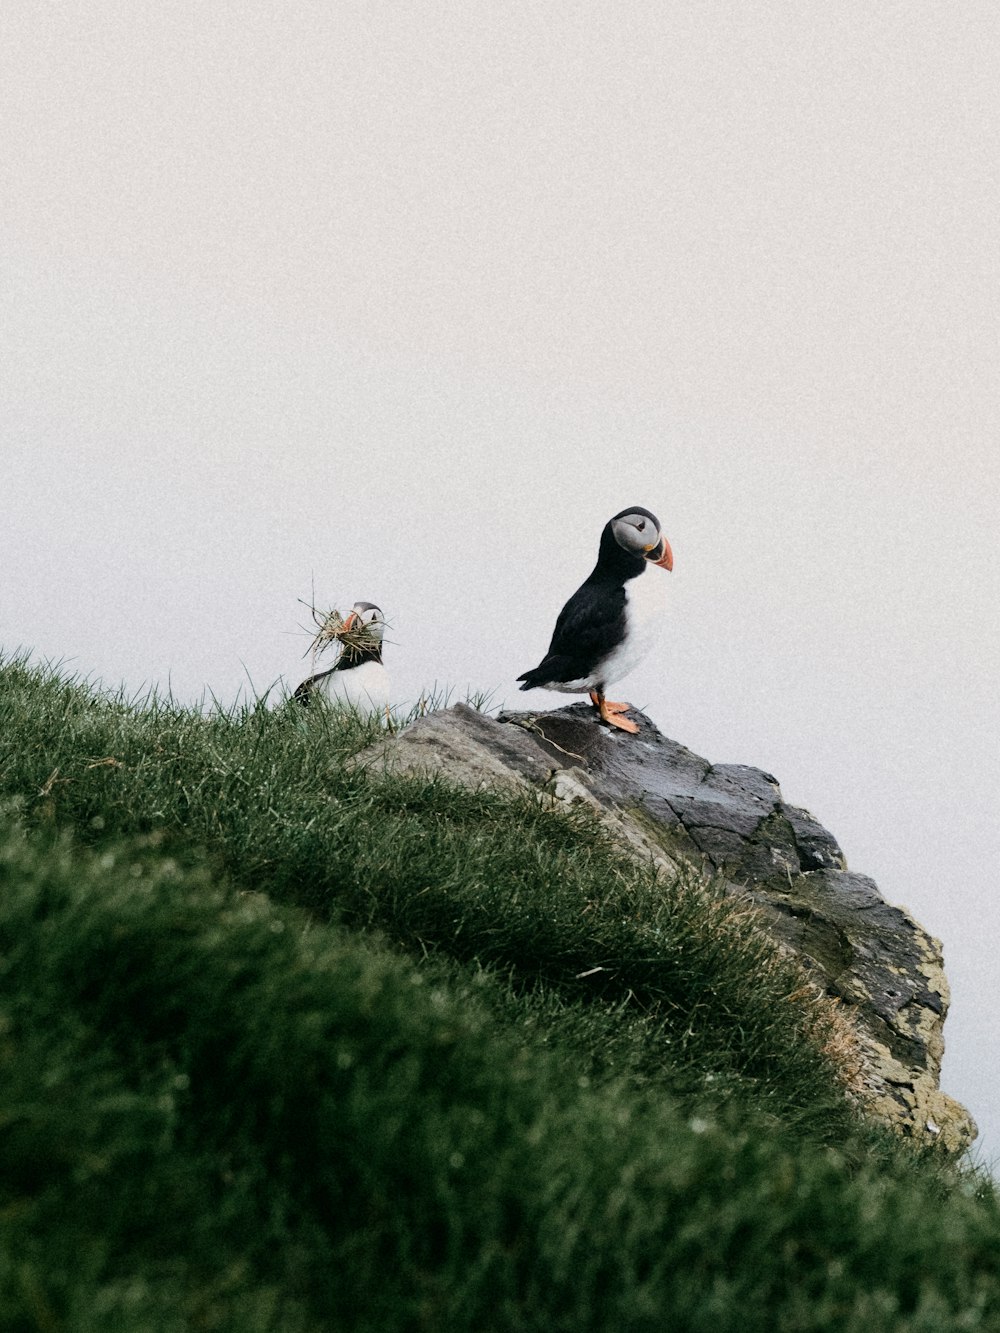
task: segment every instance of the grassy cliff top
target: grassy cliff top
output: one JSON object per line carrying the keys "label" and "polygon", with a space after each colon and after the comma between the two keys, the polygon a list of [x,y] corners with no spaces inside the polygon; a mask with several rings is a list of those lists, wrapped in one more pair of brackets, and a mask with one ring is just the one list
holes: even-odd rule
{"label": "grassy cliff top", "polygon": [[665,884],[630,861],[593,826],[524,798],[459,791],[437,782],[372,777],[345,764],[376,727],[325,709],[249,706],[210,716],[152,699],[129,703],[9,658],[0,673],[0,1329],[466,1330],[885,1330],[897,1333],[1000,1326],[1000,1210],[990,1184],[940,1155],[922,1155],[867,1125],[844,1096],[850,1034],[757,929],[748,910],[691,875]]}

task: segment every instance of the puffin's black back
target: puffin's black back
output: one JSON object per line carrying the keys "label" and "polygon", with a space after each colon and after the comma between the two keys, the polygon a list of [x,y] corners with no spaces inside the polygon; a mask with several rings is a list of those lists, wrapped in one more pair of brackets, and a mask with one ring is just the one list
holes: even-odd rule
{"label": "puffin's black back", "polygon": [[587,579],[566,603],[558,617],[547,654],[537,667],[519,676],[522,690],[545,686],[546,682],[565,682],[587,678],[621,641],[625,631],[626,582],[644,572],[644,557],[628,552],[619,545],[613,534],[612,523],[627,514],[640,513],[657,523],[655,516],[637,506],[622,511],[606,524],[602,532],[597,563]]}

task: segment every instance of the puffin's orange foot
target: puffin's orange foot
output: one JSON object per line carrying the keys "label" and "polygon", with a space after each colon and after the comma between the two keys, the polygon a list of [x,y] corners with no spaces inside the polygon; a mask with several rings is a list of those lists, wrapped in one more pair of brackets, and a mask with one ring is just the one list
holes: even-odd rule
{"label": "puffin's orange foot", "polygon": [[588,693],[592,703],[601,713],[602,717],[606,717],[606,714],[616,714],[630,710],[631,705],[627,703],[620,703],[608,701],[600,694],[596,691],[592,690]]}
{"label": "puffin's orange foot", "polygon": [[638,733],[639,729],[637,724],[623,715],[631,706],[627,703],[618,703],[609,701],[591,691],[591,698],[598,710],[601,719],[610,726],[632,734]]}

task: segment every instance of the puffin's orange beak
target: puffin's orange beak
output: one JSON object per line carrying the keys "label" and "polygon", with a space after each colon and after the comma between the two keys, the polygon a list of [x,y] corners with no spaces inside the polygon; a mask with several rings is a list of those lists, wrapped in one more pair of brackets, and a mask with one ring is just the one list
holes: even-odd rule
{"label": "puffin's orange beak", "polygon": [[673,557],[671,548],[667,539],[664,535],[661,539],[663,548],[662,553],[658,559],[654,559],[650,556],[652,563],[670,572],[673,567]]}
{"label": "puffin's orange beak", "polygon": [[352,628],[358,617],[356,611],[350,610],[341,627],[341,632],[348,631]]}

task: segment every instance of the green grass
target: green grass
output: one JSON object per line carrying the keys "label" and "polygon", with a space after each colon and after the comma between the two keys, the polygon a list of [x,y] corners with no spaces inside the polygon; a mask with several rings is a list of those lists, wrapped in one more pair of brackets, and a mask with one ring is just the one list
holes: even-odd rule
{"label": "green grass", "polygon": [[[788,1003],[803,979],[748,922],[745,908],[695,880],[665,885],[624,859],[588,821],[544,810],[534,800],[455,790],[440,782],[371,778],[343,762],[377,734],[377,726],[327,710],[244,708],[210,717],[150,702],[144,708],[105,699],[52,676],[42,678],[13,662],[0,695],[0,794],[19,795],[30,823],[73,828],[88,844],[156,832],[176,855],[204,848],[216,870],[246,887],[354,930],[379,932],[417,958],[431,953],[504,973],[518,997],[545,995],[550,1008],[569,1005],[577,1023],[582,1008],[595,1025],[579,1045],[601,1061],[606,1048],[592,1039],[600,1027],[614,1050],[606,1059],[679,1074],[691,1067],[754,1083],[758,1101],[770,1101],[787,1116],[827,1121],[843,1108],[828,1064],[808,1037],[824,1016],[808,1005]],[[34,744],[16,743],[27,731]]]}
{"label": "green grass", "polygon": [[337,714],[251,707],[209,717],[159,702],[115,700],[14,659],[0,666],[0,1171],[0,1327],[5,1329],[448,1330],[855,1330],[918,1333],[1000,1326],[1000,1210],[991,1186],[968,1171],[867,1128],[846,1105],[827,1051],[828,1012],[800,996],[798,972],[775,954],[742,908],[691,878],[659,885],[585,823],[518,800],[455,791],[440,783],[374,780],[343,763],[374,731]]}

